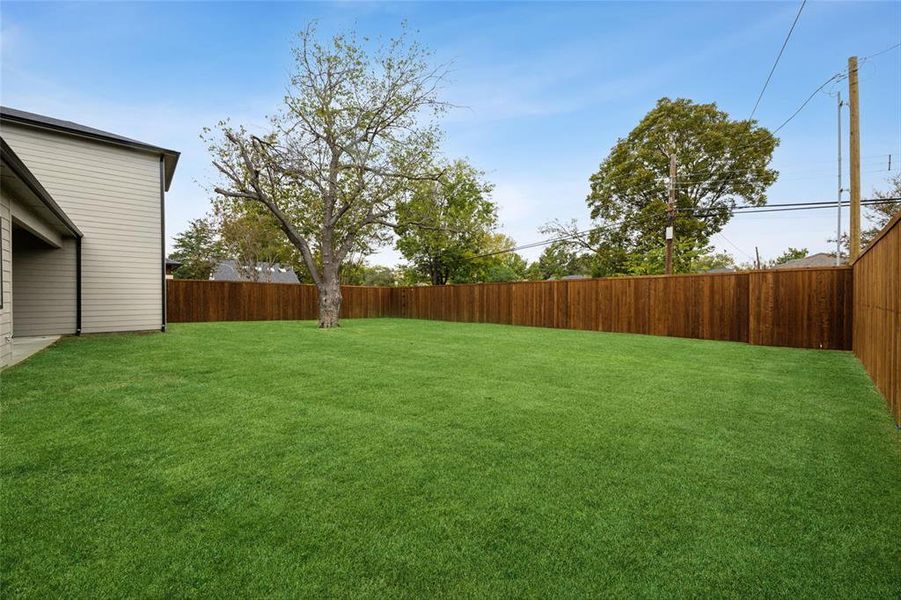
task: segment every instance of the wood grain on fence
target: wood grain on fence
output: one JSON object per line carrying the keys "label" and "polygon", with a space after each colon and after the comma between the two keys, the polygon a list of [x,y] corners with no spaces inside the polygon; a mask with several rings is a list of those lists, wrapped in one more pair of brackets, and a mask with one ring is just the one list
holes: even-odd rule
{"label": "wood grain on fence", "polygon": [[395,288],[395,308],[393,316],[443,320],[492,323],[686,337],[747,341],[747,274],[663,276],[621,278]]}
{"label": "wood grain on fence", "polygon": [[167,280],[167,322],[286,320],[316,319],[318,312],[318,295],[315,286],[307,285],[195,280]]}
{"label": "wood grain on fence", "polygon": [[853,312],[853,350],[886,400],[894,417],[896,425],[901,425],[901,213],[898,213],[887,225],[853,264],[854,289]]}
{"label": "wood grain on fence", "polygon": [[[851,349],[851,293],[852,275],[849,267],[777,271],[553,281],[388,288],[343,286],[342,318],[359,318],[388,316],[423,319],[522,325],[748,342],[756,344],[843,349]],[[168,318],[170,322],[237,320],[316,319],[318,292],[311,285],[173,280],[169,282]]]}
{"label": "wood grain on fence", "polygon": [[749,342],[754,344],[836,349],[851,349],[851,298],[852,274],[849,267],[717,274],[635,277],[562,281],[396,288],[393,316],[430,319],[508,324]]}
{"label": "wood grain on fence", "polygon": [[799,269],[754,271],[748,273],[750,297],[749,342],[758,345],[783,346],[826,349],[850,350],[852,346],[852,328],[853,274],[850,266],[825,269]]}

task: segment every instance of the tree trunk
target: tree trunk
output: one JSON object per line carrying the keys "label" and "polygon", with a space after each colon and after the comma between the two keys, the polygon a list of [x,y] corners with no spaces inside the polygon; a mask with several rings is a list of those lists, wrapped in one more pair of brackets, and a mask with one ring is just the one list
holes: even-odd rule
{"label": "tree trunk", "polygon": [[339,314],[342,301],[342,297],[339,280],[336,273],[334,277],[325,276],[318,287],[319,293],[319,328],[329,328],[339,326]]}

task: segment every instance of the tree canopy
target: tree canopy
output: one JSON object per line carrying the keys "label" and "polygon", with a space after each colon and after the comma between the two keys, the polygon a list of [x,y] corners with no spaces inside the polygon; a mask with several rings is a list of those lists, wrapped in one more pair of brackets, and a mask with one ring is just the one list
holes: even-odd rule
{"label": "tree canopy", "polygon": [[182,263],[173,273],[174,277],[180,279],[208,279],[222,258],[223,253],[217,230],[212,222],[208,219],[195,219],[190,221],[187,228],[176,236],[174,240],[174,250],[169,257]]}
{"label": "tree canopy", "polygon": [[862,247],[866,247],[895,214],[901,212],[901,200],[896,200],[901,197],[901,173],[888,177],[886,189],[874,191],[873,197],[887,201],[879,204],[867,205],[866,214],[872,225],[861,232]]}
{"label": "tree canopy", "polygon": [[768,166],[778,140],[769,131],[750,120],[733,120],[713,104],[698,104],[686,99],[661,98],[656,105],[625,138],[620,139],[590,179],[590,192],[586,200],[594,224],[602,226],[584,238],[586,246],[597,252],[603,246],[622,248],[626,252],[608,267],[614,271],[626,270],[627,254],[633,252],[645,253],[663,245],[668,216],[667,212],[670,158],[675,156],[677,167],[675,186],[675,220],[676,252],[697,252],[707,246],[710,236],[723,228],[738,203],[759,206],[766,203],[766,189],[776,180],[778,173]]}
{"label": "tree canopy", "polygon": [[493,186],[484,180],[484,174],[461,159],[439,169],[442,174],[434,181],[421,181],[414,185],[414,190],[409,199],[398,204],[398,236],[396,247],[422,277],[433,285],[443,285],[450,280],[457,282],[470,278],[474,257],[494,250],[490,246],[492,232],[497,226],[496,206],[490,196]]}

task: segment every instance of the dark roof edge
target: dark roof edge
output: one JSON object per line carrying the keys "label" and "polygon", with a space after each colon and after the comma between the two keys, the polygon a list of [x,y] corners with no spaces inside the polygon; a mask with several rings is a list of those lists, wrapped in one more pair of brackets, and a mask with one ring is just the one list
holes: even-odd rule
{"label": "dark roof edge", "polygon": [[79,238],[83,237],[82,233],[45,189],[2,137],[0,137],[0,156],[13,172],[38,198],[57,219],[75,236]]}
{"label": "dark roof edge", "polygon": [[51,130],[115,145],[161,154],[165,157],[165,171],[166,175],[165,190],[169,189],[176,166],[180,156],[180,152],[131,139],[74,123],[3,106],[0,109],[0,116],[3,120],[27,126]]}

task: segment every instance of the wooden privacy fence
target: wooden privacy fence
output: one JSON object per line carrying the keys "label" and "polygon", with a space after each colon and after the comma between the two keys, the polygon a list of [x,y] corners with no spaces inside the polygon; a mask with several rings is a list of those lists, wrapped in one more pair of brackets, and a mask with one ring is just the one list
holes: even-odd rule
{"label": "wooden privacy fence", "polygon": [[[836,349],[851,349],[852,272],[849,267],[713,274],[611,278],[602,279],[388,288],[343,286],[342,318],[384,316],[592,330],[748,342],[754,344]],[[316,319],[318,292],[310,285],[171,280],[168,289],[168,321],[173,322],[236,320]]]}
{"label": "wooden privacy fence", "polygon": [[[167,280],[167,322],[176,322],[283,320],[310,320],[318,318],[318,291],[314,285],[193,280]],[[362,318],[386,316],[389,310],[392,288],[342,286],[343,300],[340,317],[347,318]]]}
{"label": "wooden privacy fence", "polygon": [[442,320],[508,324],[749,342],[754,344],[839,349],[851,349],[850,307],[852,278],[850,268],[827,268],[717,274],[635,277],[580,280],[395,288],[392,316]]}
{"label": "wooden privacy fence", "polygon": [[901,425],[901,213],[898,213],[853,264],[854,291],[853,310],[853,350],[888,403],[897,425]]}

